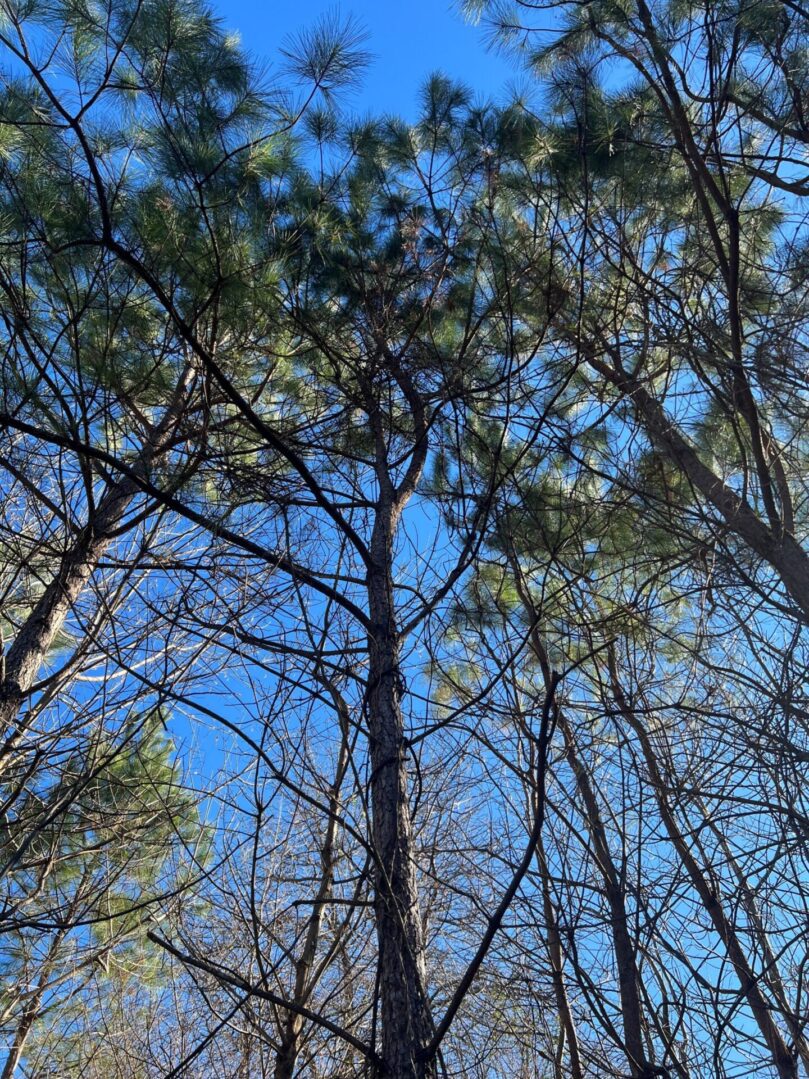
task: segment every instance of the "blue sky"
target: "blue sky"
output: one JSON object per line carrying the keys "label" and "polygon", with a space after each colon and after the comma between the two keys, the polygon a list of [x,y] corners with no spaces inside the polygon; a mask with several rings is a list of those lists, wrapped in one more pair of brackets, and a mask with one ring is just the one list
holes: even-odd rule
{"label": "blue sky", "polygon": [[211,0],[214,9],[223,19],[227,29],[239,31],[244,47],[255,57],[264,61],[276,59],[279,44],[286,38],[325,15],[337,13],[345,17],[352,16],[369,31],[367,49],[374,54],[374,60],[351,104],[359,112],[394,112],[409,118],[415,114],[418,88],[431,73],[438,70],[464,82],[484,97],[500,95],[516,74],[513,60],[487,50],[483,30],[464,22],[456,7],[447,0],[349,0],[337,5],[331,0],[299,0],[292,2],[249,0]]}

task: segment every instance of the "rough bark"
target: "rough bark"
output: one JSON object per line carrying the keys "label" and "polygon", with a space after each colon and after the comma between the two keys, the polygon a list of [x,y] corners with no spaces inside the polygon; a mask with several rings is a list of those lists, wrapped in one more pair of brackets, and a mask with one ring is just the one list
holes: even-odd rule
{"label": "rough bark", "polygon": [[381,1054],[385,1075],[395,1079],[422,1079],[435,1075],[435,1065],[424,1061],[424,1052],[430,1041],[433,1025],[425,988],[426,975],[422,921],[420,916],[413,850],[412,820],[408,795],[407,752],[402,715],[400,658],[391,573],[393,508],[380,504],[371,544],[372,566],[369,576],[368,593],[372,632],[369,642],[368,702],[374,854],[376,859],[374,904],[379,952],[379,987],[381,1022]]}

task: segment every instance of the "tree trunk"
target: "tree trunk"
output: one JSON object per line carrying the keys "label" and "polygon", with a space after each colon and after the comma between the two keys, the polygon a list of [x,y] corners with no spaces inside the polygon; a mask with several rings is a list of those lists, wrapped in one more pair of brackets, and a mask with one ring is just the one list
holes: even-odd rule
{"label": "tree trunk", "polygon": [[[550,893],[549,876],[543,841],[541,835],[536,847],[536,858],[542,884],[543,907],[546,926],[548,952],[551,965],[551,975],[561,1031],[559,1050],[555,1064],[557,1079],[565,1079],[566,1074],[571,1079],[584,1079],[584,1075],[575,1023],[566,988],[564,973],[564,958],[556,911]],[[564,1047],[567,1043],[569,1062],[569,1072],[563,1072]]]}
{"label": "tree trunk", "polygon": [[752,969],[733,925],[726,915],[713,886],[704,876],[679,826],[666,796],[666,786],[659,769],[653,747],[643,726],[634,713],[618,680],[613,656],[610,657],[612,691],[622,716],[638,737],[649,774],[663,824],[675,850],[716,931],[723,943],[738,978],[741,992],[745,998],[772,1057],[774,1066],[781,1079],[797,1079],[797,1064],[795,1056],[788,1048],[772,1017],[770,1006],[759,988],[759,979]]}
{"label": "tree trunk", "polygon": [[433,1025],[425,988],[426,978],[423,934],[413,856],[412,822],[408,794],[406,748],[401,707],[401,675],[391,570],[393,509],[381,501],[371,543],[372,568],[369,574],[368,593],[372,634],[369,639],[368,710],[371,769],[372,832],[375,861],[375,909],[379,956],[379,989],[382,1033],[381,1052],[384,1074],[392,1079],[424,1079],[435,1074],[435,1065],[424,1061],[422,1055],[430,1040]]}
{"label": "tree trunk", "polygon": [[[306,930],[303,948],[296,964],[294,991],[292,1001],[295,1005],[305,1006],[312,992],[311,976],[317,952],[323,916],[328,901],[331,896],[334,877],[334,859],[340,791],[348,764],[350,751],[348,717],[341,714],[342,724],[342,737],[335,778],[329,793],[329,807],[331,811],[326,828],[326,832],[320,852],[321,874],[320,882]],[[303,1026],[303,1016],[290,1012],[282,1033],[281,1045],[276,1057],[273,1079],[292,1079],[300,1049],[300,1037]],[[338,703],[338,710],[342,712],[346,705]]]}
{"label": "tree trunk", "polygon": [[[0,668],[0,735],[5,735],[15,722],[19,709],[33,685],[50,648],[112,539],[132,501],[139,491],[137,476],[145,477],[158,458],[165,453],[187,400],[190,372],[188,368],[182,375],[161,421],[145,440],[140,456],[133,466],[135,474],[110,483],[97,505],[94,512],[72,545],[61,558],[57,571],[23,624],[5,655]],[[4,748],[7,760],[0,759],[0,772],[7,766],[9,743]]]}

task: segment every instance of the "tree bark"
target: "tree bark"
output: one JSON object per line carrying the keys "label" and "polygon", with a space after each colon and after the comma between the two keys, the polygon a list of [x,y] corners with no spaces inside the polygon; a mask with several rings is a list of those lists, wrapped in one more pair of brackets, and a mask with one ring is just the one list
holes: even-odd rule
{"label": "tree bark", "polygon": [[391,569],[394,511],[392,504],[381,498],[371,542],[372,565],[368,583],[369,613],[373,631],[369,639],[368,707],[371,771],[372,836],[376,862],[374,904],[379,952],[379,990],[382,1034],[381,1053],[385,1075],[393,1079],[423,1079],[436,1075],[434,1062],[425,1062],[423,1055],[430,1041],[433,1024],[427,996],[423,932],[413,854],[412,820],[408,794],[407,751],[401,706],[402,681]]}

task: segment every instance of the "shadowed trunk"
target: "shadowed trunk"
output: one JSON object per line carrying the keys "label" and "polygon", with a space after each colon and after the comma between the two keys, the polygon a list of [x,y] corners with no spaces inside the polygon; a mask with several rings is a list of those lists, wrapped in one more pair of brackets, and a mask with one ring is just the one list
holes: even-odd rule
{"label": "shadowed trunk", "polygon": [[374,904],[379,952],[379,976],[384,1074],[392,1079],[424,1079],[435,1074],[434,1064],[426,1064],[420,1056],[430,1041],[433,1025],[425,988],[426,977],[422,923],[419,908],[413,849],[412,825],[408,791],[406,747],[401,706],[401,674],[391,572],[393,507],[380,503],[371,546],[373,564],[369,577],[368,594],[372,634],[369,643],[368,713],[370,744],[374,855],[376,859]]}

